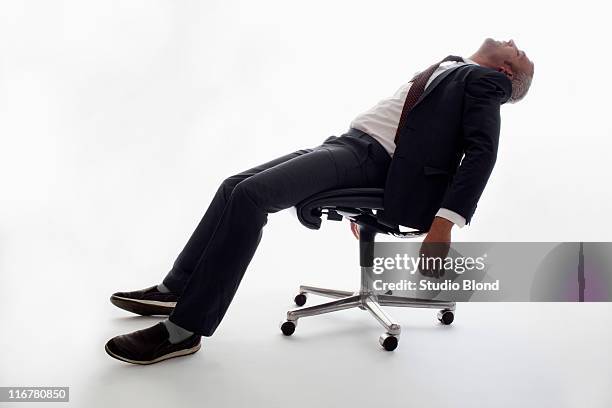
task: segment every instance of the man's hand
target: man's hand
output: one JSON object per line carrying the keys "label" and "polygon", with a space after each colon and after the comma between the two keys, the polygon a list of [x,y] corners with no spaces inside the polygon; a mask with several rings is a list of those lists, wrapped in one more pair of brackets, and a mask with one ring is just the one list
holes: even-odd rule
{"label": "man's hand", "polygon": [[[420,270],[423,275],[430,276],[438,278],[444,275],[444,270],[443,268],[444,260],[448,254],[451,242],[451,229],[454,224],[450,221],[441,217],[435,217],[431,227],[424,240],[420,249],[420,254],[422,261]],[[440,258],[434,260],[434,258]]]}
{"label": "man's hand", "polygon": [[352,232],[355,237],[355,238],[359,240],[359,227],[356,223],[352,222],[350,222],[350,227]]}

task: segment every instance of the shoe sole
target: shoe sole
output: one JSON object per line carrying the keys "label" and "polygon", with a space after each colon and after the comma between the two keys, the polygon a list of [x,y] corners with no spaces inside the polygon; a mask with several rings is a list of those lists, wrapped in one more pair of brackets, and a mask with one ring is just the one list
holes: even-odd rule
{"label": "shoe sole", "polygon": [[170,315],[176,305],[176,302],[167,302],[147,300],[132,299],[113,295],[110,299],[111,303],[119,308],[142,316],[159,315]]}
{"label": "shoe sole", "polygon": [[152,364],[173,358],[194,354],[196,352],[201,348],[201,343],[199,343],[193,347],[188,349],[180,350],[173,352],[149,361],[145,361],[133,360],[125,358],[114,353],[110,351],[106,344],[105,349],[108,355],[118,360],[134,364],[141,365],[148,365]]}

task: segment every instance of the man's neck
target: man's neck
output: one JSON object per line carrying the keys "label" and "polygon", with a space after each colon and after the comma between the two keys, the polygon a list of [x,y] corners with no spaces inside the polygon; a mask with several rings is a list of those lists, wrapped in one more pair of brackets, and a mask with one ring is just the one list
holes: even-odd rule
{"label": "man's neck", "polygon": [[495,69],[498,68],[493,64],[490,61],[479,54],[474,54],[468,58],[479,65]]}

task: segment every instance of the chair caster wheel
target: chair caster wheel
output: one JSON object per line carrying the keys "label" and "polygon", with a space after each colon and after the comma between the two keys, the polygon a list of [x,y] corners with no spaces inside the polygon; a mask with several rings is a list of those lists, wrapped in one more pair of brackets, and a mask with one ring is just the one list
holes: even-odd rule
{"label": "chair caster wheel", "polygon": [[299,293],[299,294],[295,296],[294,301],[296,305],[300,307],[304,305],[305,304],[307,299],[307,295],[304,293]]}
{"label": "chair caster wheel", "polygon": [[380,336],[379,341],[382,347],[387,351],[392,351],[396,349],[398,345],[399,340],[397,336],[388,333],[384,333]]}
{"label": "chair caster wheel", "polygon": [[280,328],[282,332],[285,336],[290,336],[294,333],[296,326],[297,322],[291,321],[285,321],[281,322]]}
{"label": "chair caster wheel", "polygon": [[454,320],[454,312],[448,309],[445,309],[438,312],[438,320],[444,325],[450,325]]}

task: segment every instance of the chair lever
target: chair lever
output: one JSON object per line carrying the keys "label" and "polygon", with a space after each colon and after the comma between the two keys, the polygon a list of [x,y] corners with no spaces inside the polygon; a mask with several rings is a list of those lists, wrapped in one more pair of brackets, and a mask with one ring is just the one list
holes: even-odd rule
{"label": "chair lever", "polygon": [[344,217],[334,210],[330,209],[327,209],[327,219],[329,220],[338,221],[342,221],[343,218]]}

